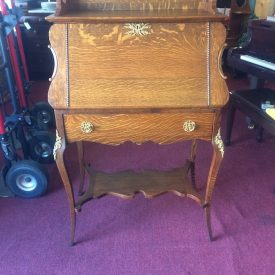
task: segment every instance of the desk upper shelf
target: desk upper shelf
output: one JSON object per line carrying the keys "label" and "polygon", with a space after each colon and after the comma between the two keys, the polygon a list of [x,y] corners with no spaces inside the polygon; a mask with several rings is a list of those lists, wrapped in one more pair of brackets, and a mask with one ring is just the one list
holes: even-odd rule
{"label": "desk upper shelf", "polygon": [[149,11],[172,10],[207,10],[208,12],[215,13],[216,5],[216,0],[129,0],[66,0],[57,0],[56,16],[64,15],[69,13],[78,11],[82,10],[87,11],[116,11],[128,10],[135,11],[133,10],[140,11],[149,10]]}

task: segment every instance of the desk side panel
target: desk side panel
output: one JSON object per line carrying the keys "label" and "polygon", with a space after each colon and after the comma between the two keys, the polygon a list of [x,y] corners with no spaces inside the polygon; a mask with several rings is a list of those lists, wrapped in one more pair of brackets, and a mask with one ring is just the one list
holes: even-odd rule
{"label": "desk side panel", "polygon": [[222,52],[225,41],[226,35],[226,31],[224,25],[220,23],[211,23],[210,26],[210,88],[211,92],[210,105],[212,107],[220,107],[224,106],[227,102],[229,98],[229,94],[228,89],[226,83],[221,74],[221,73]]}
{"label": "desk side panel", "polygon": [[55,56],[55,68],[53,73],[52,80],[49,90],[48,95],[48,100],[50,104],[53,108],[67,108],[67,94],[68,88],[67,71],[66,66],[67,68],[67,53],[66,40],[67,24],[56,24],[51,27],[49,34],[50,42],[53,52]]}

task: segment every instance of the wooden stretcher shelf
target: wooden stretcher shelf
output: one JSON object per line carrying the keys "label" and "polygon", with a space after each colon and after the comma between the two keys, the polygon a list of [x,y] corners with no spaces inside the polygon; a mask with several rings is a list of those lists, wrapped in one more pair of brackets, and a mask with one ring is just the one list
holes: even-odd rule
{"label": "wooden stretcher shelf", "polygon": [[101,172],[92,171],[87,167],[90,178],[89,182],[89,186],[84,194],[81,196],[76,204],[76,211],[80,211],[81,207],[86,201],[106,195],[112,195],[127,199],[133,198],[136,193],[142,193],[146,198],[150,198],[169,192],[181,197],[188,197],[194,200],[202,206],[203,202],[201,195],[194,189],[194,183],[192,184],[188,177],[188,174],[193,162],[187,161],[184,167],[167,171],[155,171],[149,170],[140,172],[128,171],[124,171],[113,174],[109,174]]}

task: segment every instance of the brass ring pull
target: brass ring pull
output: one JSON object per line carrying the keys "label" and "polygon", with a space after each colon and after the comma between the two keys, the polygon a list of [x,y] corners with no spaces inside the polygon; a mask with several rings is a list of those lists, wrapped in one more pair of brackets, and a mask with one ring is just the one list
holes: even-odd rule
{"label": "brass ring pull", "polygon": [[49,81],[52,81],[54,78],[57,72],[57,67],[58,63],[57,60],[57,56],[54,50],[51,46],[52,45],[48,45],[49,50],[50,49],[53,56],[54,62],[54,69],[52,75],[49,79]]}
{"label": "brass ring pull", "polygon": [[222,68],[222,57],[224,50],[227,46],[226,42],[221,48],[219,52],[218,59],[218,69],[219,73],[224,80],[227,79],[227,76],[224,75]]}
{"label": "brass ring pull", "polygon": [[80,126],[82,132],[86,134],[91,133],[93,130],[94,132],[94,126],[91,122],[87,121],[83,121]]}
{"label": "brass ring pull", "polygon": [[190,132],[194,131],[196,127],[196,123],[194,121],[188,120],[185,122],[184,121],[183,128],[185,132]]}

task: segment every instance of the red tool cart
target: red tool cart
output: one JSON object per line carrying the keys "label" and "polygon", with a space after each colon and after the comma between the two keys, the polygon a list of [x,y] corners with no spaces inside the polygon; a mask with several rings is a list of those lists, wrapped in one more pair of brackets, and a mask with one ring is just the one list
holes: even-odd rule
{"label": "red tool cart", "polygon": [[48,103],[40,102],[29,108],[28,99],[30,84],[27,66],[22,41],[20,28],[18,22],[17,10],[12,0],[9,8],[4,0],[0,0],[0,49],[1,61],[0,70],[2,74],[2,82],[0,85],[0,100],[1,104],[0,113],[0,141],[3,158],[3,164],[0,183],[0,196],[5,197],[14,195],[27,198],[31,198],[40,196],[45,193],[48,185],[47,176],[45,169],[40,163],[49,163],[53,161],[53,149],[55,140],[55,136],[51,128],[54,128],[54,112]]}

